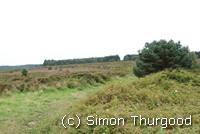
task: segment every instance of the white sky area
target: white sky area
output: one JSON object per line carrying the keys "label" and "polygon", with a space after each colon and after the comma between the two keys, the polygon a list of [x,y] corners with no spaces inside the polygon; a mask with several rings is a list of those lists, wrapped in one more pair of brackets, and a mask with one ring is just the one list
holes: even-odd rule
{"label": "white sky area", "polygon": [[0,0],[0,65],[10,65],[33,64],[42,64],[45,59],[53,59],[57,60],[62,59],[81,58],[105,56],[119,54],[122,59],[125,54],[137,54],[138,50],[143,48],[146,42],[151,42],[154,40],[166,39],[167,41],[172,39],[176,42],[180,40],[183,46],[188,46],[191,51],[200,51],[200,1],[196,0],[97,0],[15,0]]}

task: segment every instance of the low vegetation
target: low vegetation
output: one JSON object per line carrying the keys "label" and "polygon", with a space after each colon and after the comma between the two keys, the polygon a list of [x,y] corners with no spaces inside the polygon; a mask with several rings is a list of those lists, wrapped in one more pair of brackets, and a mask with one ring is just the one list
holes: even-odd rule
{"label": "low vegetation", "polygon": [[59,66],[51,67],[51,69],[50,70],[48,66],[46,67],[40,67],[29,69],[5,71],[0,73],[0,94],[8,94],[11,92],[15,91],[19,92],[26,91],[47,90],[50,88],[60,89],[61,88],[80,88],[80,89],[88,85],[94,85],[99,83],[100,84],[104,83],[114,76],[116,76],[123,77],[123,76],[132,74],[132,71],[130,67],[134,64],[130,62],[107,62],[106,64],[102,63],[88,64],[84,64]]}
{"label": "low vegetation", "polygon": [[55,123],[56,119],[59,124],[63,114],[71,108],[74,104],[79,103],[79,100],[95,90],[98,87],[92,86],[86,87],[82,90],[76,89],[70,89],[66,88],[60,89],[50,88],[47,90],[36,90],[33,92],[19,92],[21,93],[13,92],[12,94],[0,95],[0,134],[33,134],[40,133],[44,134],[51,133],[61,133],[64,129],[56,129],[56,127],[49,127],[49,124]]}
{"label": "low vegetation", "polygon": [[[170,133],[199,133],[200,117],[199,119],[200,109],[200,101],[199,103],[200,93],[199,91],[200,87],[200,75],[195,74],[191,72],[184,70],[168,70],[157,73],[150,75],[144,78],[138,79],[135,77],[130,77],[117,79],[104,86],[104,87],[88,95],[87,97],[80,100],[81,104],[77,103],[71,110],[66,113],[69,117],[75,117],[75,115],[79,115],[81,117],[82,121],[81,125],[78,129],[72,126],[69,126],[64,130],[68,133]],[[176,125],[172,126],[168,125],[166,128],[162,128],[161,124],[156,126],[140,125],[134,125],[131,116],[135,115],[141,115],[147,118],[163,117],[170,118],[185,118],[191,115],[192,117],[192,126],[188,126],[184,125],[180,126]],[[96,115],[100,118],[124,118],[127,122],[123,125],[96,125],[88,126],[86,119],[89,115],[96,117]]]}

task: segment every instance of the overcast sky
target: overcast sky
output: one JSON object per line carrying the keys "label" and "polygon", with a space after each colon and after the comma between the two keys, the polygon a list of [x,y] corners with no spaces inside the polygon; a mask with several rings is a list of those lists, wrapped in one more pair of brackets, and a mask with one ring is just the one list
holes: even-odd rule
{"label": "overcast sky", "polygon": [[126,54],[133,54],[143,47],[146,42],[151,42],[155,40],[165,39],[168,40],[172,39],[176,41],[180,40],[182,45],[189,46],[191,51],[200,51],[200,5],[198,0],[115,0],[35,0],[0,0],[0,65],[40,64],[42,64],[45,59],[63,59],[78,58],[103,56],[119,54],[121,58]]}

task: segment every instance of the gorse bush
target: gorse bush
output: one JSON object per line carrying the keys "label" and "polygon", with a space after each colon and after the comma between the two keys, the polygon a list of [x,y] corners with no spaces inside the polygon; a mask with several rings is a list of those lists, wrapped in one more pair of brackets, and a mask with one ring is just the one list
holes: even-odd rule
{"label": "gorse bush", "polygon": [[[106,85],[102,88],[91,94],[82,100],[80,100],[81,104],[78,104],[71,109],[68,113],[69,117],[73,117],[77,114],[82,119],[81,126],[77,129],[72,126],[70,126],[65,130],[69,133],[162,133],[198,133],[199,131],[200,120],[199,119],[199,105],[197,102],[200,95],[199,91],[200,85],[197,83],[200,83],[199,75],[183,70],[175,70],[171,71],[167,70],[154,74],[148,75],[147,77],[139,79],[132,77],[116,79],[116,80]],[[176,125],[172,126],[168,125],[166,129],[162,129],[162,124],[153,126],[143,125],[134,125],[130,117],[134,115],[141,115],[146,118],[160,118],[164,117],[169,118],[185,118],[192,114],[192,126],[180,126]],[[95,117],[104,118],[125,118],[125,125],[96,125],[88,126],[86,119],[90,115]]]}
{"label": "gorse bush", "polygon": [[162,40],[158,41],[154,41],[150,43],[146,43],[144,48],[143,49],[139,51],[139,59],[136,63],[136,65],[134,68],[134,74],[137,76],[141,77],[147,75],[151,73],[156,72],[163,70],[167,68],[174,68],[172,69],[179,68],[184,68],[188,69],[192,68],[192,64],[195,63],[194,55],[191,54],[188,47],[183,47],[180,43],[180,42],[177,43],[172,40],[168,41],[168,42],[165,40]]}

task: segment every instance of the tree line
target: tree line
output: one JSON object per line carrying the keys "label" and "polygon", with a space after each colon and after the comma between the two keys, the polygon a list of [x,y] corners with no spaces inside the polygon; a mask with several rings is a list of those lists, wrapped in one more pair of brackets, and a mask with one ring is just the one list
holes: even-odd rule
{"label": "tree line", "polygon": [[[67,64],[83,64],[83,63],[95,63],[95,62],[112,62],[112,61],[120,61],[120,58],[119,55],[104,56],[105,57],[79,58],[80,59],[54,60],[52,59],[52,60],[46,60],[43,62],[43,66],[56,66],[56,65],[67,65]],[[140,54],[141,51],[140,51],[139,54],[128,54],[123,57],[123,61],[137,61],[138,62],[137,60],[142,59],[140,58],[141,57],[141,54]],[[155,44],[158,43],[159,44],[160,42],[163,42],[161,44],[164,43],[164,44],[168,44],[169,43],[169,44],[174,44],[172,46],[174,45],[175,47],[177,44],[175,43],[171,40],[171,42],[167,42],[165,40],[159,41],[159,42],[153,42],[149,44]],[[196,52],[194,52],[196,55],[197,58],[200,59],[200,51],[199,52],[196,51]],[[167,48],[167,49],[165,48],[168,51],[167,49],[169,49],[170,55],[172,54],[173,55],[172,57],[175,56],[173,55],[173,52],[172,53],[170,51],[172,51],[174,49],[170,48],[171,49]],[[148,56],[152,57],[148,53],[146,58],[149,59],[149,57]],[[178,45],[179,47],[182,46],[180,44]],[[164,54],[164,58],[166,55]],[[148,46],[148,43],[146,44]],[[160,44],[159,46],[161,46]],[[162,50],[161,53],[162,53]],[[167,46],[168,46],[168,45]],[[146,50],[145,50],[146,51]],[[188,50],[187,51],[188,51]],[[146,55],[146,54],[145,54]],[[147,57],[148,57],[148,58]],[[155,62],[155,61],[154,61]],[[161,64],[161,63],[160,63]],[[164,63],[163,64],[164,64]]]}
{"label": "tree line", "polygon": [[99,57],[85,58],[75,59],[59,60],[52,60],[54,59],[50,60],[45,60],[43,64],[43,66],[52,66],[59,65],[74,64],[79,64],[88,63],[103,62],[109,62],[116,61],[120,61],[120,59],[119,55],[110,55],[112,56]]}

